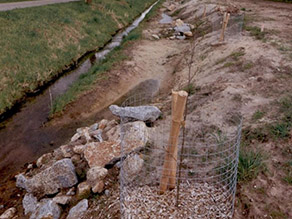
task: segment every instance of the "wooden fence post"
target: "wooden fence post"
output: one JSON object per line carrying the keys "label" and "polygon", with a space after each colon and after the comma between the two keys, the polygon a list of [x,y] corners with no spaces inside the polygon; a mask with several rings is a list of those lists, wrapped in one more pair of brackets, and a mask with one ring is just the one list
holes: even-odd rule
{"label": "wooden fence post", "polygon": [[177,163],[178,143],[178,139],[181,126],[183,122],[184,114],[188,93],[184,91],[177,91],[179,92],[172,91],[172,118],[171,129],[168,143],[165,155],[164,165],[163,167],[162,174],[160,182],[160,188],[159,193],[162,194],[167,190],[167,188],[171,189],[175,189],[176,179]]}
{"label": "wooden fence post", "polygon": [[225,37],[225,32],[229,21],[230,15],[230,13],[226,13],[225,11],[222,25],[222,29],[220,38],[220,42],[223,42]]}

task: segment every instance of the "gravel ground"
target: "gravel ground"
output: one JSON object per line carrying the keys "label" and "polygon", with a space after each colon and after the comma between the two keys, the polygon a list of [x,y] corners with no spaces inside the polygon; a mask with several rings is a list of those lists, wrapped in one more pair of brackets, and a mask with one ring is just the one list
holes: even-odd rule
{"label": "gravel ground", "polygon": [[124,190],[125,194],[123,204],[123,214],[124,218],[197,218],[232,218],[232,195],[228,194],[224,188],[215,187],[206,183],[202,184],[199,183],[195,184],[189,184],[183,183],[180,188],[180,200],[178,208],[175,206],[176,198],[176,189],[165,193],[164,195],[157,195],[157,186],[147,186],[131,188],[125,188]]}

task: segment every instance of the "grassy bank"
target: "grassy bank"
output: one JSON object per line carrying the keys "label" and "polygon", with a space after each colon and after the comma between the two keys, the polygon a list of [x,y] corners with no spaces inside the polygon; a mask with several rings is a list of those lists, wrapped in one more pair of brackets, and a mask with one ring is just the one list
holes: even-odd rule
{"label": "grassy bank", "polygon": [[28,93],[32,92],[50,80],[67,65],[71,64],[86,52],[103,46],[117,30],[127,25],[155,0],[93,0],[92,5],[88,5],[83,2],[76,2],[15,10],[4,12],[0,12],[0,46],[1,50],[0,57],[0,114],[12,107],[15,103],[23,98]]}
{"label": "grassy bank", "polygon": [[[103,80],[107,78],[106,72],[110,70],[113,65],[119,63],[127,58],[123,53],[123,49],[127,47],[128,43],[134,40],[140,39],[142,33],[143,27],[146,23],[142,23],[139,27],[134,30],[126,37],[124,39],[121,45],[108,54],[106,58],[99,63],[95,64],[88,72],[80,76],[79,80],[78,80],[72,84],[65,94],[61,95],[54,100],[53,107],[50,114],[60,113],[66,106],[68,104],[76,100],[81,95],[85,92],[93,88],[98,82],[98,81]],[[157,13],[157,9],[159,8],[163,1],[160,1],[147,15],[144,21],[148,20]]]}

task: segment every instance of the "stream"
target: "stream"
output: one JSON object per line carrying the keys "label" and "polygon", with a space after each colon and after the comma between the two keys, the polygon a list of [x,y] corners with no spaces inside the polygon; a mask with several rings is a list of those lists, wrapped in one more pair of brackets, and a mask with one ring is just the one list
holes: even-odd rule
{"label": "stream", "polygon": [[[0,186],[2,186],[7,179],[25,164],[33,161],[43,154],[53,150],[54,148],[63,144],[75,133],[76,128],[86,124],[87,121],[80,122],[79,121],[59,127],[46,125],[51,107],[51,102],[58,96],[66,92],[72,83],[78,79],[83,74],[89,71],[90,68],[96,63],[103,59],[112,50],[120,45],[124,37],[128,35],[133,30],[143,21],[145,17],[158,2],[157,1],[145,11],[129,26],[123,31],[114,36],[109,44],[107,44],[103,50],[99,51],[86,60],[78,67],[74,70],[60,78],[56,82],[50,86],[39,95],[33,98],[29,98],[27,102],[23,104],[19,111],[6,121],[5,121],[2,129],[0,129]],[[159,86],[156,82],[151,80],[147,82],[144,82],[152,84],[156,89]],[[102,112],[98,117],[101,119],[106,112]],[[137,87],[143,87],[143,84]]]}

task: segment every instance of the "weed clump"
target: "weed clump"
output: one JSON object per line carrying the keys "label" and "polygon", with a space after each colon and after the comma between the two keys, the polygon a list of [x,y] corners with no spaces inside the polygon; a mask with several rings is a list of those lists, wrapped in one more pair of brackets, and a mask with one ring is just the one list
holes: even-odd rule
{"label": "weed clump", "polygon": [[264,157],[262,153],[259,151],[256,152],[252,151],[241,150],[239,154],[238,173],[238,178],[239,182],[246,182],[251,180],[257,177],[257,176],[260,172],[265,170],[266,168],[264,161]]}

